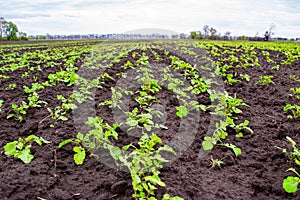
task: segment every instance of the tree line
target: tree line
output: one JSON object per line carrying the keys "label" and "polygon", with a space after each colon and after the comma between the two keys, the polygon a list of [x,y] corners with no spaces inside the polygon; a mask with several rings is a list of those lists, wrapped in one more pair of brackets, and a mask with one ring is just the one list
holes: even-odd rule
{"label": "tree line", "polygon": [[[219,33],[220,34],[217,34],[217,30],[213,27],[208,27],[210,26],[206,25],[202,28],[202,31],[192,31],[190,34],[190,38],[193,39],[201,39],[220,40],[232,40],[231,32],[227,31],[228,32],[225,32],[223,36]],[[257,32],[255,37],[240,36],[236,38],[239,40],[243,40],[258,41],[269,41],[269,40],[272,34],[273,36],[274,34],[275,25],[272,23],[269,29],[270,30],[265,32],[264,38],[259,37]]]}
{"label": "tree line", "polygon": [[17,25],[12,22],[10,22],[6,21],[3,17],[0,17],[0,40],[28,40],[27,35],[27,34],[23,32],[19,32]]}

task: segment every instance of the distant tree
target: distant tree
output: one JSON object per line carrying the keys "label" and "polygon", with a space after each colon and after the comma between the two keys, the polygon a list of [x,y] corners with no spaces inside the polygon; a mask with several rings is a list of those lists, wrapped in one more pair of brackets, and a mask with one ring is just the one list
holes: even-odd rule
{"label": "distant tree", "polygon": [[16,40],[18,39],[17,35],[18,31],[17,25],[13,24],[15,23],[9,22],[8,23],[6,29],[7,39],[10,40]]}
{"label": "distant tree", "polygon": [[214,28],[212,26],[209,30],[210,34],[211,37],[215,37],[216,36],[217,30]]}
{"label": "distant tree", "polygon": [[228,31],[224,33],[224,39],[226,40],[230,40],[230,38],[231,32]]}
{"label": "distant tree", "polygon": [[181,33],[179,36],[180,39],[186,39],[186,37],[184,33]]}
{"label": "distant tree", "polygon": [[190,38],[193,39],[203,39],[203,36],[201,32],[199,31],[195,32],[197,31],[194,31],[190,33]]}
{"label": "distant tree", "polygon": [[21,40],[28,40],[27,34],[23,32],[19,32],[19,36]]}
{"label": "distant tree", "polygon": [[209,26],[207,25],[206,24],[203,28],[204,33],[204,37],[207,38],[209,34]]}

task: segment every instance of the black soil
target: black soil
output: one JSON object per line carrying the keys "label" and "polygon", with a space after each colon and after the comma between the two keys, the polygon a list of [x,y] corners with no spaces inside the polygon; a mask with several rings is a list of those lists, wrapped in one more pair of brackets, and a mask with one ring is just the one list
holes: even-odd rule
{"label": "black soil", "polygon": [[[238,116],[238,121],[249,120],[254,133],[252,134],[246,132],[244,138],[236,138],[234,134],[230,134],[225,142],[232,143],[241,148],[243,152],[237,159],[230,149],[218,146],[205,158],[198,159],[199,150],[210,121],[210,116],[208,112],[201,112],[201,119],[196,137],[191,146],[175,162],[161,170],[161,178],[166,184],[166,188],[160,188],[157,192],[158,200],[166,193],[179,196],[185,199],[263,199],[300,199],[300,193],[292,195],[286,193],[282,188],[282,180],[293,173],[286,173],[285,170],[291,167],[295,167],[288,159],[276,146],[290,148],[284,137],[289,136],[299,143],[300,123],[294,120],[287,119],[287,114],[283,112],[283,107],[288,103],[300,103],[289,96],[289,87],[300,87],[300,83],[289,79],[290,74],[300,75],[299,60],[290,65],[282,65],[279,71],[272,70],[271,66],[261,54],[259,49],[257,50],[262,68],[230,69],[227,73],[234,73],[238,79],[240,73],[252,76],[250,82],[245,81],[231,85],[225,84],[225,88],[230,95],[235,94],[250,106],[242,108],[243,113]],[[24,117],[24,122],[20,123],[12,119],[6,119],[7,115],[12,112],[11,103],[19,104],[29,96],[23,92],[23,85],[30,86],[34,78],[20,79],[21,75],[28,69],[20,69],[9,74],[10,78],[1,80],[1,98],[4,102],[0,118],[0,145],[1,149],[0,164],[0,193],[1,199],[46,199],[50,200],[63,199],[131,199],[132,190],[130,174],[110,168],[106,166],[93,157],[87,157],[83,165],[79,166],[74,164],[72,145],[68,145],[58,150],[58,144],[62,141],[77,135],[73,119],[72,113],[67,114],[70,120],[56,123],[54,128],[48,127],[52,122],[51,118],[41,121],[50,114],[45,108],[30,109]],[[40,136],[52,142],[41,147],[34,145],[31,149],[35,157],[31,163],[25,164],[18,160],[5,156],[3,147],[6,143],[31,134]],[[97,115],[101,117],[109,124],[114,124],[112,110],[105,106],[98,106],[98,103],[111,98],[111,87],[114,87],[118,79],[116,73],[127,72],[119,66],[128,60],[134,60],[131,52],[117,64],[107,70],[108,74],[115,78],[115,81],[105,80],[103,88],[96,91],[95,98]],[[177,130],[181,120],[176,116],[176,107],[179,103],[174,94],[168,90],[164,89],[155,95],[166,109],[167,117],[166,125],[170,129],[158,131],[158,135],[167,143],[172,139],[172,133]],[[60,104],[56,97],[59,93],[67,97],[73,92],[73,88],[62,83],[54,87],[49,87],[39,93],[41,99],[47,101],[52,108]],[[117,145],[122,146],[129,143],[136,143],[137,139],[126,134],[120,130]],[[264,86],[256,84],[260,75],[273,75],[275,84]],[[158,63],[150,51],[146,51],[152,64],[171,64],[162,51],[156,51],[164,59]],[[38,74],[40,82],[46,81],[48,73],[54,73],[60,69],[47,68]],[[225,163],[220,167],[210,168],[210,157],[221,159]],[[277,52],[270,52],[272,58],[278,64],[284,56]],[[208,94],[203,94],[197,97],[200,103],[209,104]],[[16,83],[17,87],[12,91],[4,90],[10,83]],[[77,65],[81,66],[81,61],[77,60]],[[135,106],[132,100],[131,109]]]}

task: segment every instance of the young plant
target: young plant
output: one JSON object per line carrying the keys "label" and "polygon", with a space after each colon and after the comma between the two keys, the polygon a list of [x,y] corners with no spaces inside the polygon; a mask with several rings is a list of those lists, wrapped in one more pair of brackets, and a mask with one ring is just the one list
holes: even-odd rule
{"label": "young plant", "polygon": [[175,155],[173,149],[166,145],[162,146],[155,150],[155,146],[160,143],[162,143],[162,141],[157,135],[153,134],[150,136],[144,133],[139,142],[139,148],[136,147],[130,144],[122,148],[125,152],[131,147],[135,149],[132,152],[126,155],[119,157],[120,161],[129,169],[132,179],[132,184],[135,194],[131,195],[134,197],[142,200],[145,199],[156,199],[154,193],[158,186],[165,187],[165,183],[160,179],[158,169],[162,168],[162,164],[169,161],[162,157],[161,152],[167,152],[171,153]]}
{"label": "young plant", "polygon": [[5,155],[8,156],[14,156],[14,158],[17,158],[21,160],[26,164],[31,162],[34,157],[35,156],[31,154],[30,150],[33,142],[37,143],[40,147],[41,146],[44,144],[49,144],[50,142],[46,140],[41,137],[38,137],[34,135],[31,135],[26,138],[27,139],[20,138],[16,141],[11,142],[7,143],[4,147]]}
{"label": "young plant", "polygon": [[[283,184],[282,185],[285,191],[289,193],[294,193],[297,191],[299,183],[300,183],[300,176],[298,172],[293,168],[290,168],[285,171],[290,171],[294,172],[297,176],[289,176],[283,180]],[[288,152],[287,149],[283,148],[277,147],[276,148],[280,149],[283,153],[287,155],[292,162],[293,162],[298,166],[300,166],[300,150],[296,147],[296,143],[293,139],[288,136],[286,138],[291,145],[293,149],[291,152]]]}
{"label": "young plant", "polygon": [[271,83],[274,84],[276,84],[271,80],[275,77],[273,76],[259,76],[259,80],[255,83],[257,84],[265,86],[271,84]]}
{"label": "young plant", "polygon": [[226,82],[230,85],[232,85],[234,83],[240,82],[242,81],[232,78],[235,76],[232,74],[226,74],[226,79],[228,79],[224,81]]}
{"label": "young plant", "polygon": [[300,82],[300,78],[298,76],[294,75],[290,75],[289,78],[294,81]]}
{"label": "young plant", "polygon": [[290,96],[295,97],[298,99],[300,99],[300,88],[290,88],[290,91],[294,93],[292,94],[290,94]]}
{"label": "young plant", "polygon": [[15,113],[11,114],[10,113],[7,117],[7,119],[14,117],[14,119],[20,121],[18,122],[22,122],[23,120],[22,114],[23,115],[25,115],[27,112],[26,111],[29,107],[27,103],[24,101],[22,101],[22,105],[19,106],[15,104],[11,104],[13,105],[11,106]]}
{"label": "young plant", "polygon": [[287,104],[283,109],[285,112],[290,111],[291,111],[292,115],[288,115],[289,120],[290,119],[294,119],[293,118],[297,120],[300,119],[300,106],[296,105],[297,104],[291,105],[292,104]]}
{"label": "young plant", "polygon": [[221,166],[223,163],[223,161],[218,159],[214,159],[211,155],[210,162],[211,168],[209,169],[212,169],[216,167],[216,166],[220,168],[221,168]]}
{"label": "young plant", "polygon": [[14,90],[14,89],[16,86],[16,84],[14,83],[10,84],[6,87],[6,90]]}
{"label": "young plant", "polygon": [[236,157],[237,157],[242,154],[242,150],[234,145],[232,144],[224,143],[226,144],[220,144],[220,145],[231,149],[234,153]]}
{"label": "young plant", "polygon": [[299,183],[300,183],[300,176],[298,172],[294,168],[290,168],[286,170],[286,172],[290,171],[294,172],[297,176],[289,176],[283,180],[282,186],[284,190],[288,193],[293,193],[297,192]]}
{"label": "young plant", "polygon": [[244,80],[248,82],[250,81],[251,76],[246,74],[240,74],[240,77]]}
{"label": "young plant", "polygon": [[85,159],[86,155],[86,151],[83,145],[83,143],[85,139],[83,134],[79,133],[78,133],[76,137],[77,138],[71,138],[64,141],[60,143],[58,147],[61,148],[66,145],[73,142],[74,143],[77,145],[73,147],[73,150],[75,153],[73,157],[74,161],[76,165],[82,165]]}
{"label": "young plant", "polygon": [[280,65],[276,65],[274,66],[270,69],[277,71],[279,71],[280,67]]}

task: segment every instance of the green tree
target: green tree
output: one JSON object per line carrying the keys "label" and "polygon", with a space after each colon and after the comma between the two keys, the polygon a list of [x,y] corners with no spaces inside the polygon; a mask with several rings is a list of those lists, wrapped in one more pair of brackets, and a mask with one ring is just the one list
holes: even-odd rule
{"label": "green tree", "polygon": [[194,31],[190,33],[190,38],[193,39],[203,39],[203,36],[201,32],[199,31],[195,32],[197,31]]}
{"label": "green tree", "polygon": [[13,24],[15,23],[9,22],[7,24],[6,32],[8,41],[9,40],[16,40],[18,39],[17,35],[18,31],[17,25]]}

